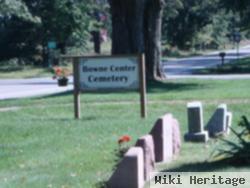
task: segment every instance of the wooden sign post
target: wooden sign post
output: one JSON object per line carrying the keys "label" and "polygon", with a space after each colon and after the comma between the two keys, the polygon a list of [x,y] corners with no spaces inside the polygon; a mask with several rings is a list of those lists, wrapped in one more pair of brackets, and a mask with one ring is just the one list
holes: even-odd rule
{"label": "wooden sign post", "polygon": [[140,55],[140,59],[139,63],[140,69],[139,76],[140,74],[140,98],[141,102],[140,100],[141,110],[141,116],[142,118],[146,118],[147,114],[146,103],[147,102],[146,95],[146,75],[145,62],[144,55]]}
{"label": "wooden sign post", "polygon": [[78,71],[79,63],[79,59],[80,58],[76,57],[74,58],[73,59],[73,74],[74,78],[73,76],[74,90],[74,114],[76,119],[79,119],[80,117],[80,89],[79,82],[80,84],[79,79],[79,69]]}
{"label": "wooden sign post", "polygon": [[65,58],[73,58],[74,85],[74,110],[75,118],[78,119],[80,118],[80,93],[82,92],[86,93],[87,92],[120,91],[137,90],[140,94],[140,99],[141,117],[145,119],[147,115],[146,102],[146,81],[145,68],[144,55],[139,55],[137,56],[95,56],[91,57],[79,56],[68,56]]}

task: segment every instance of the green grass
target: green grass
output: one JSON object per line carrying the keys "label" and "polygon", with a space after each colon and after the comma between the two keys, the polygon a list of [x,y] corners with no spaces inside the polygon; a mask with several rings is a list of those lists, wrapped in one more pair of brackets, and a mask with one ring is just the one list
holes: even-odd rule
{"label": "green grass", "polygon": [[[121,135],[127,134],[132,137],[132,146],[137,138],[149,132],[157,118],[170,111],[180,122],[182,135],[187,131],[186,102],[194,100],[201,100],[204,104],[204,119],[206,123],[218,104],[225,101],[234,115],[233,121],[235,125],[243,114],[250,115],[250,95],[249,80],[212,81],[204,80],[178,80],[165,83],[151,83],[148,89],[148,118],[144,120],[140,119],[139,100],[138,94],[134,92],[101,94],[81,94],[81,119],[78,121],[73,119],[73,97],[71,93],[56,96],[27,99],[0,101],[0,187],[14,188],[71,187],[87,188],[96,187],[102,182],[108,180],[113,171],[117,159],[114,151],[118,148],[117,141]],[[185,169],[194,169],[199,167],[190,164],[196,162],[201,162],[207,159],[217,142],[211,140],[207,145],[183,143],[180,156],[173,163],[165,165],[157,165],[158,170]],[[236,170],[233,166],[224,170]],[[17,109],[7,110],[11,107],[20,107]],[[249,166],[239,170],[245,169],[249,170]]]}
{"label": "green grass", "polygon": [[9,64],[11,65],[5,64],[1,65],[0,66],[0,79],[20,78],[26,78],[41,77],[45,77],[52,76],[52,70],[48,68],[40,68],[32,66],[17,65]]}
{"label": "green grass", "polygon": [[250,58],[245,58],[243,59],[238,60],[240,61],[235,61],[229,64],[219,65],[218,66],[214,68],[210,68],[199,70],[195,73],[202,74],[245,74],[250,73]]}

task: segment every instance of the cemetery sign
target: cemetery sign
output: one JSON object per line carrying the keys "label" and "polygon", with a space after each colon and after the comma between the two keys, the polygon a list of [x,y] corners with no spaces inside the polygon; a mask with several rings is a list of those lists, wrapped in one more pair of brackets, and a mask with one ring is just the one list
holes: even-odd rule
{"label": "cemetery sign", "polygon": [[74,100],[75,118],[80,119],[80,92],[99,92],[126,91],[137,91],[140,93],[140,97],[141,117],[144,118],[146,117],[146,91],[145,70],[144,55],[130,55],[126,56],[93,56],[89,57],[83,56],[66,56],[65,58],[73,58],[74,82]]}
{"label": "cemetery sign", "polygon": [[139,89],[139,69],[138,56],[132,57],[103,57],[105,58],[98,57],[86,58],[88,57],[81,58],[78,66],[79,74],[80,89],[83,91],[108,90],[134,90]]}

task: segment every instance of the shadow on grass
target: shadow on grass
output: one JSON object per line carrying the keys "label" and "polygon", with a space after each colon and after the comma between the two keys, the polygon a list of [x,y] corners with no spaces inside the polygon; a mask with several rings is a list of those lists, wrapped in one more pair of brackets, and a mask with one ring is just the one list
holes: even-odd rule
{"label": "shadow on grass", "polygon": [[[114,173],[119,166],[120,163],[126,152],[128,151],[129,147],[125,147],[123,148],[115,149],[114,151],[114,155],[116,156],[115,160],[115,164],[112,169],[113,173]],[[111,176],[109,180],[105,181],[101,181],[96,183],[95,186],[97,188],[108,188],[109,183],[112,176]]]}
{"label": "shadow on grass", "polygon": [[[148,81],[147,84],[147,92],[148,94],[153,93],[158,93],[176,91],[181,91],[190,90],[199,89],[202,87],[206,87],[203,85],[193,83],[189,83],[177,82],[179,83],[169,82],[152,81]],[[133,92],[137,93],[135,92],[137,91],[129,91],[122,90],[118,91],[103,91],[93,92],[89,92],[86,94],[97,95],[103,95],[116,94],[125,94]],[[58,97],[68,96],[72,96],[73,98],[73,91],[65,91],[67,92],[58,93],[45,96],[37,97],[33,98],[36,99],[44,99]]]}
{"label": "shadow on grass", "polygon": [[58,93],[52,94],[46,96],[42,96],[33,98],[34,99],[42,99],[53,98],[57,97],[72,96],[73,98],[73,91],[71,90],[62,92]]}
{"label": "shadow on grass", "polygon": [[220,170],[231,167],[237,168],[238,166],[239,168],[245,166],[245,164],[238,164],[232,163],[230,160],[226,159],[225,159],[223,160],[211,162],[207,162],[207,161],[195,163],[185,164],[181,166],[174,168],[162,170],[162,172],[210,172],[218,170]]}
{"label": "shadow on grass", "polygon": [[[180,91],[187,90],[191,90],[199,87],[200,89],[201,85],[192,83],[179,83],[154,81],[148,81],[147,88],[147,92],[149,93],[166,92],[179,90]],[[121,94],[129,93],[132,91],[98,91],[98,93],[96,92],[87,92],[94,95],[97,94],[112,94],[116,93]],[[68,95],[72,95],[73,93],[73,91],[68,91],[60,93],[49,95],[50,96],[41,97],[39,98],[55,97]]]}
{"label": "shadow on grass", "polygon": [[147,87],[148,87],[147,89],[148,93],[168,92],[173,91],[177,91],[192,90],[199,87],[200,89],[201,85],[196,84],[192,83],[185,83],[177,82],[179,83],[167,82],[153,81],[149,81]]}

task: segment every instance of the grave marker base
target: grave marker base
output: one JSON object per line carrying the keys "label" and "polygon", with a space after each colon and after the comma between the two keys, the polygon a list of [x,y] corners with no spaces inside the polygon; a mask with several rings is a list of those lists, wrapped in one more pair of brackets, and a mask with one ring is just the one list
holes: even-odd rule
{"label": "grave marker base", "polygon": [[188,133],[184,135],[184,139],[185,141],[198,142],[207,142],[209,139],[208,132],[206,131],[202,131],[204,132],[194,133]]}

